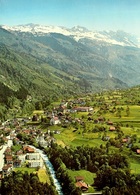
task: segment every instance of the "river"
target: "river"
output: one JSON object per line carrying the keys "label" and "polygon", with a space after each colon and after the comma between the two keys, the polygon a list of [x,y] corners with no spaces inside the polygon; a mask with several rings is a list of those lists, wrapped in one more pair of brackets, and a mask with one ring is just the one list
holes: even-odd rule
{"label": "river", "polygon": [[46,154],[44,154],[44,152],[42,150],[38,149],[33,146],[30,147],[32,147],[39,153],[46,164],[47,168],[48,168],[52,178],[57,191],[59,195],[63,195],[62,189],[60,184],[56,177],[56,175],[53,167]]}
{"label": "river", "polygon": [[[46,164],[47,168],[48,168],[50,173],[53,180],[54,185],[59,195],[63,195],[62,189],[60,184],[56,177],[56,175],[53,167],[46,154],[43,154],[45,153],[41,150],[31,145],[29,146],[33,148],[41,155],[41,156],[44,161]],[[4,164],[4,151],[5,151],[7,147],[11,147],[13,143],[12,140],[9,139],[6,145],[3,145],[2,149],[0,151],[0,171],[2,171],[2,168]],[[9,138],[8,136],[7,138]]]}

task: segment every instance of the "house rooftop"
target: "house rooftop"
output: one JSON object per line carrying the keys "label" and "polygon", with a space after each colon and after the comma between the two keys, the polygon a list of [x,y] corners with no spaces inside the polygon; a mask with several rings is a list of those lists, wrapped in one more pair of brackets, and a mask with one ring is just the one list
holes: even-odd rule
{"label": "house rooftop", "polygon": [[81,188],[83,190],[87,190],[88,188],[88,186],[85,182],[79,181],[78,182],[77,181],[75,185],[77,185],[75,186]]}
{"label": "house rooftop", "polygon": [[13,166],[10,164],[6,165],[3,165],[5,166],[1,169],[3,170],[7,170],[11,167]]}
{"label": "house rooftop", "polygon": [[25,146],[24,145],[23,150],[27,152],[34,153],[36,151],[34,149],[29,146]]}
{"label": "house rooftop", "polygon": [[109,130],[111,131],[115,131],[117,129],[113,126],[110,126]]}
{"label": "house rooftop", "polygon": [[76,181],[80,181],[84,180],[84,177],[82,176],[77,176],[75,177]]}

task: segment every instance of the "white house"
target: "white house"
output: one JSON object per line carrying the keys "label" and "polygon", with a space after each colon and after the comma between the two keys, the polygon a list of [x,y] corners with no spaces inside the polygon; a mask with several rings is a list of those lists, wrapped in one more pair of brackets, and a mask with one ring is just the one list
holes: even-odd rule
{"label": "white house", "polygon": [[26,159],[31,160],[40,160],[40,158],[41,158],[39,153],[27,153],[26,155]]}
{"label": "white house", "polygon": [[44,164],[42,159],[38,160],[28,160],[29,166],[32,167],[43,167],[43,163]]}
{"label": "white house", "polygon": [[53,116],[50,121],[50,125],[54,125],[61,124],[61,122],[58,117]]}
{"label": "white house", "polygon": [[93,111],[93,108],[91,107],[76,107],[72,110],[79,112],[88,112]]}

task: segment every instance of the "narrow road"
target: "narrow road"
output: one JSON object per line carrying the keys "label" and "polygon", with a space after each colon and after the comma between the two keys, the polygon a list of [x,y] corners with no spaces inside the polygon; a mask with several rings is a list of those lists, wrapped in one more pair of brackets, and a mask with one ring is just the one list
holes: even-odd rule
{"label": "narrow road", "polygon": [[2,149],[0,151],[0,170],[1,172],[4,164],[4,153],[7,147],[7,143],[6,145],[3,145]]}

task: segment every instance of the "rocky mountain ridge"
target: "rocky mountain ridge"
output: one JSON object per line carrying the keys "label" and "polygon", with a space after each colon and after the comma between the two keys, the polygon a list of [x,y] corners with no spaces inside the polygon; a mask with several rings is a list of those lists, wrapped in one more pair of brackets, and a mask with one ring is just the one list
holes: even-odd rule
{"label": "rocky mountain ridge", "polygon": [[51,33],[58,33],[63,34],[63,35],[72,37],[77,41],[78,41],[85,38],[93,40],[105,42],[106,43],[124,46],[140,47],[140,39],[133,35],[131,35],[122,31],[112,32],[114,31],[103,31],[101,32],[88,30],[87,28],[79,26],[76,26],[72,28],[69,28],[57,26],[45,26],[37,24],[28,24],[26,25],[8,26],[3,25],[2,28],[3,28],[11,32],[16,32],[16,33],[20,32],[25,33],[31,33],[38,36],[42,36]]}

